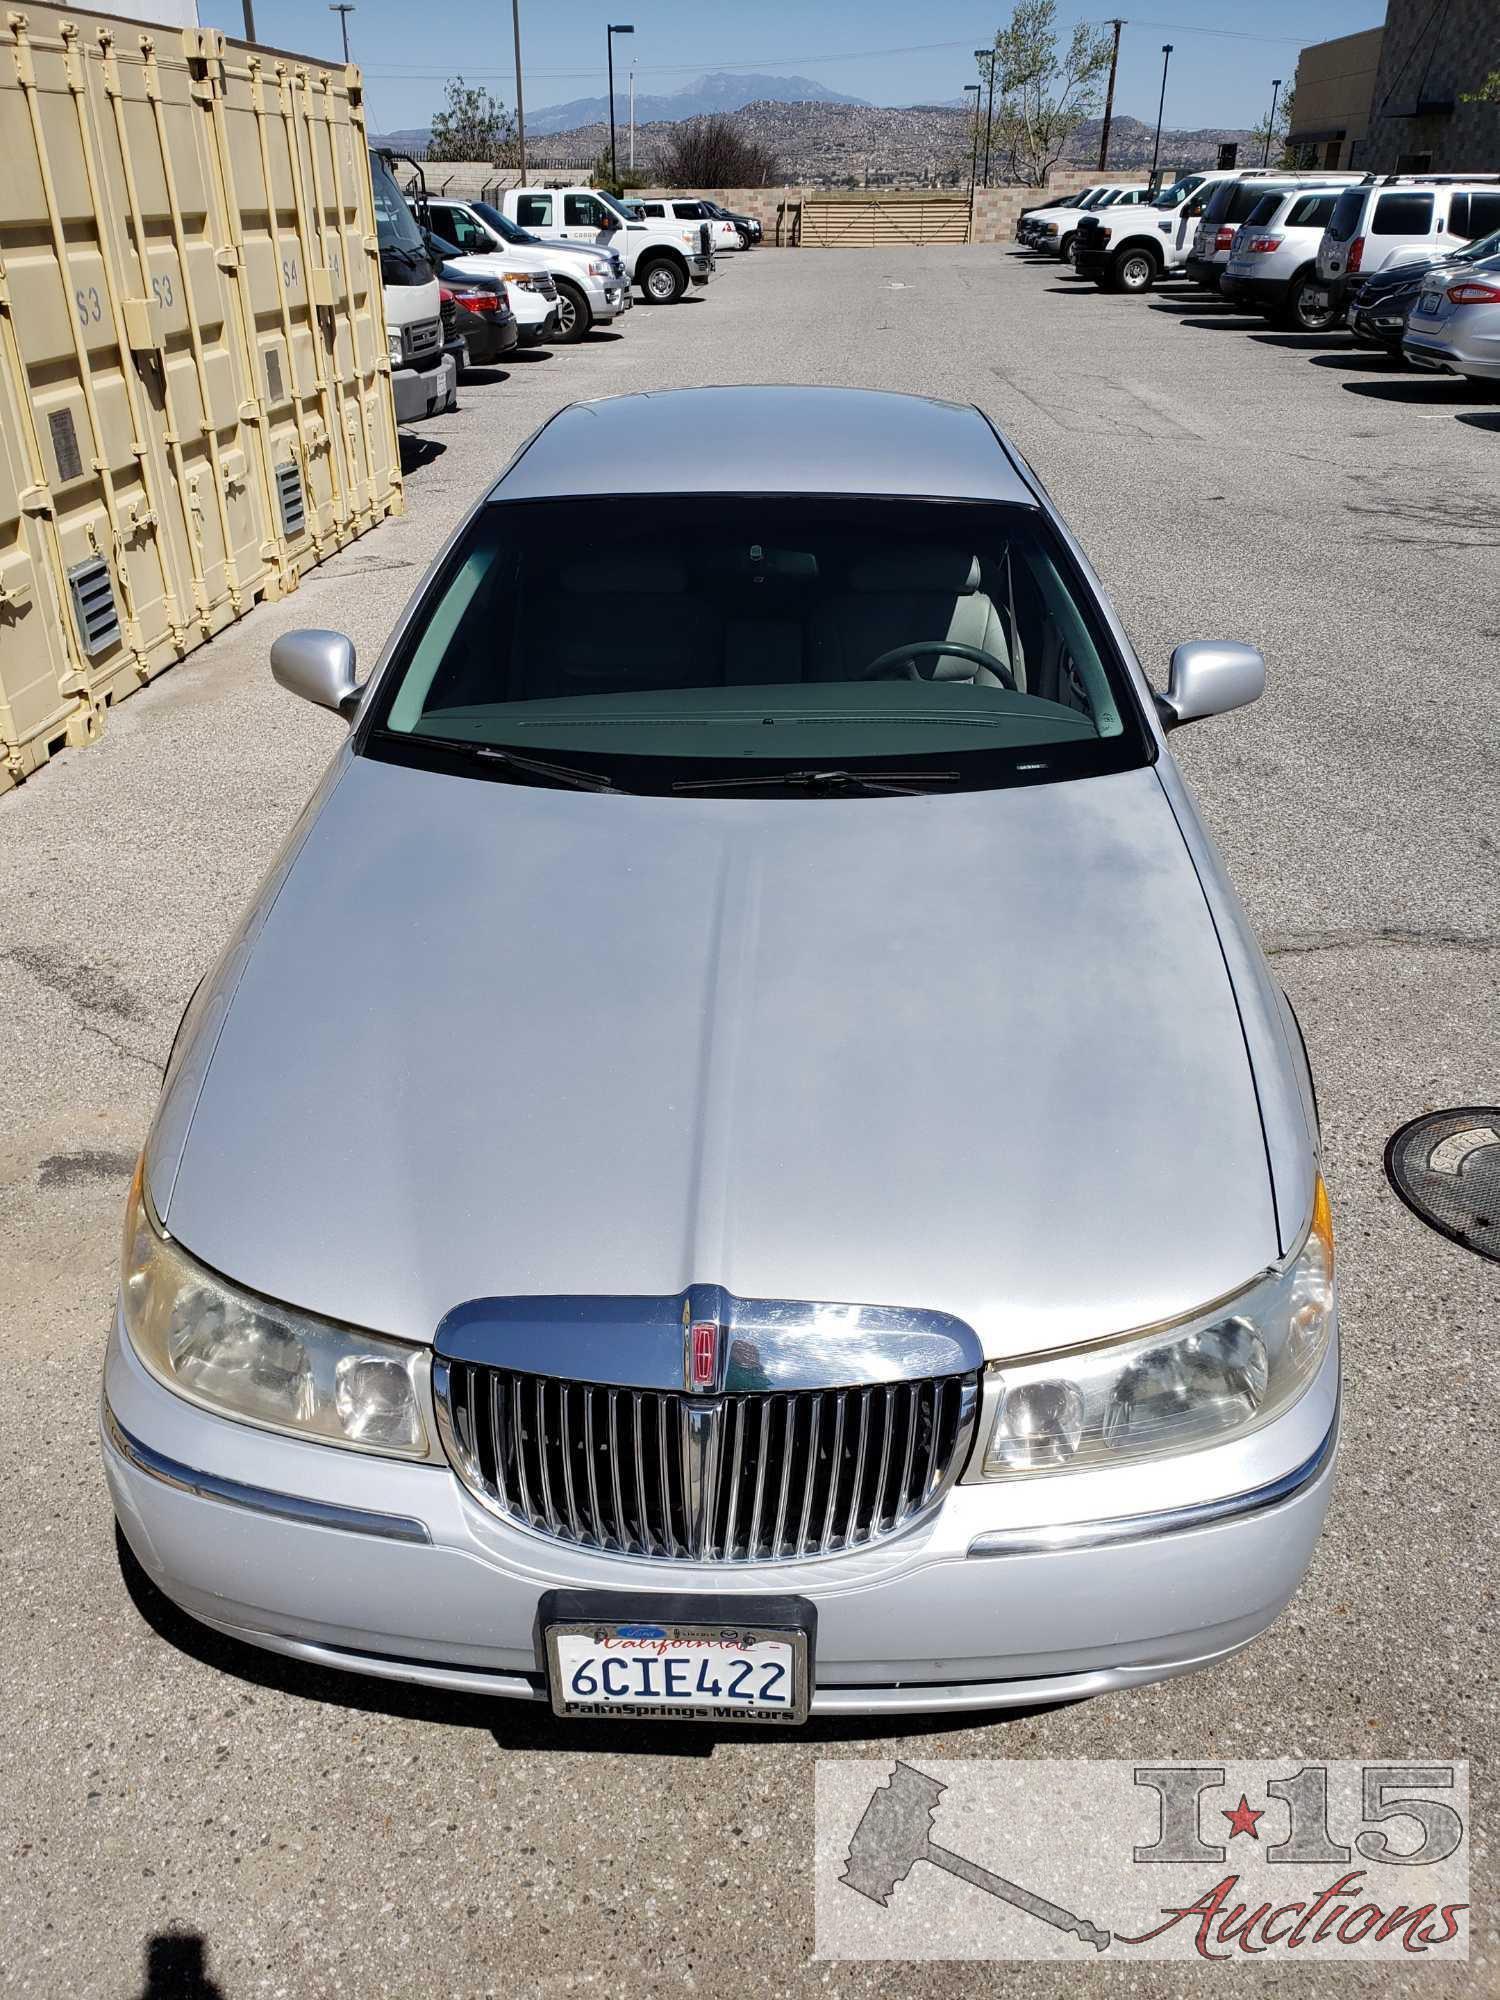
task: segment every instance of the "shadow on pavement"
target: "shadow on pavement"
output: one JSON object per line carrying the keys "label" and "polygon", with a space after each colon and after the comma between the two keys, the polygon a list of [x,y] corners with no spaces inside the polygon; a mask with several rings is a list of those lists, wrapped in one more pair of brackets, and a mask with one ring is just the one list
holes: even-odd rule
{"label": "shadow on pavement", "polygon": [[225,2000],[222,1988],[207,1974],[205,1959],[205,1939],[200,1933],[178,1933],[155,1934],[147,1940],[145,1982],[138,2000]]}
{"label": "shadow on pavement", "polygon": [[400,465],[403,476],[412,473],[443,455],[447,448],[441,440],[425,436],[404,427],[398,432]]}
{"label": "shadow on pavement", "polygon": [[1456,403],[1471,403],[1482,398],[1468,382],[1445,379],[1436,380],[1408,375],[1405,379],[1395,379],[1379,382],[1346,381],[1341,385],[1347,392],[1390,402],[1396,402],[1441,409]]}
{"label": "shadow on pavement", "polygon": [[1385,351],[1350,348],[1341,353],[1313,356],[1313,365],[1328,368],[1332,367],[1366,373],[1402,373],[1415,380],[1413,372],[1400,356]]}
{"label": "shadow on pavement", "polygon": [[1482,412],[1458,412],[1457,421],[1484,430],[1500,433],[1500,410]]}
{"label": "shadow on pavement", "polygon": [[485,387],[500,384],[509,379],[508,370],[497,367],[485,365],[466,368],[459,381],[460,390],[471,387]]}
{"label": "shadow on pavement", "polygon": [[[568,1720],[554,1716],[544,1700],[520,1701],[480,1692],[468,1694],[337,1671],[266,1651],[212,1630],[174,1605],[144,1571],[116,1525],[116,1550],[125,1587],[136,1609],[160,1639],[201,1664],[268,1691],[358,1712],[488,1733],[501,1751],[584,1753],[706,1759],[720,1743],[744,1744],[747,1729],[714,1725]],[[792,1732],[800,1743],[853,1743],[942,1734],[1031,1719],[1075,1704],[1060,1702],[1013,1709],[881,1716],[817,1717]],[[148,1986],[142,2000],[160,2000],[177,1988]],[[211,2000],[217,1988],[182,1988],[182,1992]]]}
{"label": "shadow on pavement", "polygon": [[1311,353],[1319,349],[1337,350],[1351,357],[1359,352],[1351,344],[1348,334],[1341,329],[1330,329],[1324,332],[1255,333],[1250,336],[1260,344]]}

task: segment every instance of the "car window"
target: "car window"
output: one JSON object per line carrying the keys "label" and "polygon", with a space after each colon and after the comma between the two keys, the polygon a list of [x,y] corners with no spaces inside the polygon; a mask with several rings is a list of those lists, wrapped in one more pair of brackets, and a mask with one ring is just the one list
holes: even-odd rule
{"label": "car window", "polygon": [[703,203],[696,201],[680,201],[673,204],[674,214],[679,219],[693,221],[709,219],[708,212]]}
{"label": "car window", "polygon": [[1326,228],[1333,214],[1338,197],[1334,193],[1305,194],[1294,201],[1285,218],[1285,226]]}
{"label": "car window", "polygon": [[806,768],[808,761],[874,760],[882,768],[950,770],[962,786],[1041,782],[1130,767],[1152,754],[1124,671],[1089,587],[1041,515],[1029,508],[912,500],[699,496],[492,503],[483,509],[420,606],[381,685],[361,747],[473,762],[482,748],[578,759],[629,789],[669,791],[676,780]]}
{"label": "car window", "polygon": [[1360,226],[1368,191],[1362,187],[1353,187],[1344,191],[1337,199],[1327,232],[1334,241],[1344,243],[1352,239]]}
{"label": "car window", "polygon": [[1140,188],[1135,188],[1124,191],[1119,198],[1120,205],[1128,206],[1141,204],[1145,197],[1145,190]]}
{"label": "car window", "polygon": [[[1219,219],[1235,224],[1245,221],[1264,199],[1267,192],[1263,183],[1243,182],[1235,185],[1226,212]],[[1285,196],[1287,189],[1283,187],[1273,191],[1279,199]]]}
{"label": "car window", "polygon": [[564,196],[564,221],[566,225],[599,229],[609,227],[613,219],[601,204],[591,196],[568,194]]}
{"label": "car window", "polygon": [[552,225],[553,201],[551,194],[530,194],[517,197],[517,220],[523,228],[547,228]]}
{"label": "car window", "polygon": [[1118,190],[1104,189],[1095,205],[1096,208],[1101,209],[1114,205],[1118,198]]}
{"label": "car window", "polygon": [[1283,198],[1279,193],[1264,195],[1245,219],[1250,224],[1258,225],[1270,223],[1281,205]]}
{"label": "car window", "polygon": [[463,252],[489,252],[491,245],[487,231],[476,221],[459,208],[443,207],[440,219],[438,207],[434,205],[432,210],[435,225],[441,228]]}
{"label": "car window", "polygon": [[1185,176],[1159,192],[1151,203],[1154,207],[1165,210],[1177,210],[1204,185],[1202,176]]}
{"label": "car window", "polygon": [[665,212],[663,204],[658,202],[644,202],[640,204],[642,212],[646,217],[656,219],[664,219]]}
{"label": "car window", "polygon": [[1468,211],[1466,228],[1460,231],[1450,220],[1450,229],[1473,238],[1487,236],[1500,228],[1500,188],[1493,190],[1477,190],[1467,197]]}
{"label": "car window", "polygon": [[1431,229],[1433,210],[1433,196],[1431,192],[1393,191],[1379,195],[1370,227],[1370,234],[1415,237],[1428,234]]}
{"label": "car window", "polygon": [[1449,196],[1446,228],[1449,233],[1466,239],[1471,233],[1469,229],[1470,197],[1466,192],[1454,192]]}

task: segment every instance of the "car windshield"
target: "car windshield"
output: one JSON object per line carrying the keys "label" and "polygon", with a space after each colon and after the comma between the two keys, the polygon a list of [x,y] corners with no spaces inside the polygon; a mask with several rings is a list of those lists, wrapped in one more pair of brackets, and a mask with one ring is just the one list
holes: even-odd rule
{"label": "car windshield", "polygon": [[533,244],[539,241],[531,232],[518,226],[496,208],[483,201],[476,201],[469,205],[488,224],[491,229],[505,241],[512,244]]}
{"label": "car windshield", "polygon": [[894,790],[1029,784],[1119,770],[1147,761],[1152,752],[1119,656],[1088,585],[1042,515],[1030,507],[923,500],[692,495],[489,503],[480,511],[423,600],[382,682],[360,741],[365,754],[535,783],[523,760],[566,760],[570,782],[583,774],[630,791],[796,787],[814,770],[859,785],[862,773],[899,778]]}
{"label": "car windshield", "polygon": [[1453,253],[1453,260],[1468,263],[1479,262],[1500,255],[1500,228],[1486,236],[1479,238]]}
{"label": "car windshield", "polygon": [[1204,176],[1185,176],[1155,195],[1151,205],[1159,209],[1174,210],[1188,200],[1195,190],[1203,184]]}
{"label": "car windshield", "polygon": [[419,257],[423,254],[423,247],[416,223],[386,163],[378,155],[370,154],[373,200],[380,251]]}

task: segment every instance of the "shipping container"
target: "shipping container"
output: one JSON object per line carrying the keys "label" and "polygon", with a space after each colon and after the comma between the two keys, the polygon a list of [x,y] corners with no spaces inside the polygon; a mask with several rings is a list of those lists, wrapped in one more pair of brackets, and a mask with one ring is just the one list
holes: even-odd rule
{"label": "shipping container", "polygon": [[360,72],[229,40],[216,30],[179,29],[42,6],[8,12],[0,29],[0,764],[0,790],[19,781],[59,748],[97,736],[107,709],[253,606],[295,588],[302,572],[401,507],[402,495]]}

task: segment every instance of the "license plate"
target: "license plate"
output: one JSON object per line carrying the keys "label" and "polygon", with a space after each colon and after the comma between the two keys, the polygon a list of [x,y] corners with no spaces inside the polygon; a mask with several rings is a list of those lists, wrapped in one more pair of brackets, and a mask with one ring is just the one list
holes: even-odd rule
{"label": "license plate", "polygon": [[1437,318],[1442,316],[1446,301],[1443,292],[1423,293],[1418,300],[1416,311],[1423,316]]}
{"label": "license plate", "polygon": [[[549,1692],[554,1713],[562,1717],[651,1719],[780,1726],[804,1723],[809,1709],[811,1665],[811,1607],[784,1599],[786,1624],[735,1617],[730,1599],[726,1615],[700,1621],[653,1614],[649,1601],[626,1616],[548,1618],[545,1606],[542,1615]],[[617,1597],[611,1611],[622,1610]]]}

